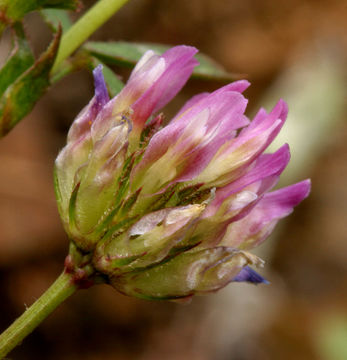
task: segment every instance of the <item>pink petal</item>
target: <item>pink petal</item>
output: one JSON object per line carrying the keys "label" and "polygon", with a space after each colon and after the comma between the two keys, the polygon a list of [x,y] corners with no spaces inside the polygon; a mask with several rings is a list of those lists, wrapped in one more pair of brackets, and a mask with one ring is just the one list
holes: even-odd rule
{"label": "pink petal", "polygon": [[202,101],[207,98],[210,94],[211,93],[206,92],[205,93],[201,93],[197,95],[194,96],[186,102],[180,110],[171,121],[171,123],[175,121],[181,117],[186,111],[193,107],[201,101]]}
{"label": "pink petal", "polygon": [[263,219],[269,221],[273,219],[278,219],[284,217],[288,215],[292,212],[293,208],[309,195],[311,184],[310,180],[308,179],[284,188],[265,194],[263,199],[259,206],[261,206],[265,214]]}
{"label": "pink petal", "polygon": [[267,114],[264,110],[260,110],[254,120],[250,123],[248,127],[244,128],[236,138],[229,141],[224,144],[206,169],[195,181],[200,182],[209,183],[221,186],[231,181],[240,176],[245,170],[267,147],[278,133],[284,123],[287,109],[286,104],[281,100],[275,107],[271,113]]}
{"label": "pink petal", "polygon": [[[189,99],[172,120],[171,122],[173,122],[180,118],[184,112],[193,107],[210,95],[210,93],[206,92],[193,96],[190,100]],[[250,83],[246,80],[240,80],[227,85],[218,90],[214,92],[215,94],[220,92],[233,91],[241,93],[250,86]]]}
{"label": "pink petal", "polygon": [[229,227],[226,235],[221,244],[236,247],[240,247],[243,249],[249,249],[259,245],[272,231],[278,220],[288,215],[293,211],[293,207],[297,205],[309,195],[311,185],[310,180],[305,180],[298,183],[264,195],[264,196],[258,203],[249,213],[247,216],[242,219],[231,224]]}
{"label": "pink petal", "polygon": [[[174,147],[175,151],[181,162],[181,172],[175,181],[187,181],[193,178],[203,170],[218,150],[220,146],[235,135],[235,130],[248,124],[249,120],[243,115],[248,101],[238,92],[228,91],[226,86],[224,91],[218,91],[208,95],[200,103],[199,101],[174,121],[153,136],[146,150],[141,162],[135,170],[132,176],[137,176],[165,154],[170,147]],[[204,134],[198,144],[194,146],[198,130]],[[202,122],[202,118],[206,118],[208,113],[208,119]],[[187,153],[183,150],[191,148]],[[189,142],[193,145],[189,147]]]}
{"label": "pink petal", "polygon": [[[186,46],[177,46],[165,52],[160,58],[165,60],[165,69],[161,75],[149,86],[145,90],[141,95],[131,106],[134,112],[134,126],[142,128],[149,116],[156,112],[165,105],[176,95],[186,82],[190,76],[194,68],[198,63],[193,57],[197,51],[195,48]],[[132,82],[127,84],[124,91],[128,91],[128,87],[136,87],[142,85]]]}
{"label": "pink petal", "polygon": [[210,203],[204,213],[203,217],[205,218],[213,216],[217,213],[221,206],[226,206],[230,213],[224,214],[229,218],[228,222],[239,220],[248,215],[261,199],[265,192],[272,188],[277,182],[281,173],[285,168],[289,161],[290,156],[288,144],[286,144],[273,154],[264,154],[257,159],[254,165],[247,173],[237,180],[221,188],[217,189],[214,200]]}
{"label": "pink petal", "polygon": [[241,93],[247,89],[250,85],[250,84],[251,83],[246,80],[238,80],[223,87],[216,91],[225,91],[225,90],[238,92]]}
{"label": "pink petal", "polygon": [[285,144],[273,154],[264,154],[259,157],[256,161],[254,167],[250,169],[247,173],[235,181],[230,184],[225,186],[217,191],[216,196],[215,202],[220,203],[224,199],[229,196],[240,191],[244,188],[254,183],[269,177],[275,176],[279,176],[283,171],[287,165],[290,159],[290,152],[288,144]]}
{"label": "pink petal", "polygon": [[[286,119],[288,112],[288,106],[284,100],[280,99],[278,102],[268,115],[264,109],[260,109],[256,116],[255,116],[253,120],[247,128],[243,130],[243,133],[251,133],[255,130],[259,130],[263,131],[264,128],[269,128],[276,120],[280,120],[281,124],[268,140],[266,147],[271,143],[280,130]],[[241,132],[240,136],[245,135]]]}

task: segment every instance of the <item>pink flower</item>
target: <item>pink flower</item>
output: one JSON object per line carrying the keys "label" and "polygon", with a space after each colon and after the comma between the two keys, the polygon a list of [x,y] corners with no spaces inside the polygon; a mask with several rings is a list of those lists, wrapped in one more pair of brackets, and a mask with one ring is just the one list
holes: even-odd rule
{"label": "pink flower", "polygon": [[232,281],[267,282],[248,265],[261,265],[262,261],[248,251],[262,242],[272,231],[278,220],[288,215],[309,193],[311,183],[307,180],[283,189],[269,192],[276,184],[290,157],[288,144],[272,154],[263,153],[279,132],[287,116],[287,104],[281,99],[269,114],[262,108],[251,122],[244,114],[247,102],[242,93],[250,84],[246,81],[237,81],[210,94],[206,93],[192,97],[166,127],[162,127],[162,116],[156,113],[172,99],[188,79],[197,62],[193,59],[196,49],[178,45],[160,56],[150,51],[145,54],[134,69],[124,89],[113,99],[109,100],[101,69],[95,69],[95,96],[73,123],[68,136],[68,143],[56,159],[56,190],[60,213],[66,230],[74,244],[91,258],[94,270],[107,277],[112,285],[122,293],[149,299],[175,299],[215,291]]}

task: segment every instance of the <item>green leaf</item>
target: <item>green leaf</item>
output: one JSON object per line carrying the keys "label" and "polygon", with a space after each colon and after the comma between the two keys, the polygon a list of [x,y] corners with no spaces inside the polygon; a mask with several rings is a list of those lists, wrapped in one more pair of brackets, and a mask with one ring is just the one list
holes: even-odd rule
{"label": "green leaf", "polygon": [[46,8],[52,8],[74,10],[78,9],[81,5],[81,0],[0,0],[0,10],[1,18],[0,22],[2,26],[0,30],[3,30],[5,24],[8,25],[20,20],[29,12]]}
{"label": "green leaf", "polygon": [[[96,57],[107,64],[110,64],[124,66],[134,66],[136,63],[145,52],[150,49],[160,54],[161,54],[171,47],[167,45],[146,43],[131,43],[120,41],[115,42],[87,42],[84,46],[84,48]],[[230,81],[240,77],[238,75],[230,73],[223,69],[223,67],[217,63],[207,55],[200,53],[196,55],[196,57],[200,64],[195,68],[192,76],[196,78],[211,80]]]}
{"label": "green leaf", "polygon": [[83,49],[79,49],[74,56],[64,61],[59,67],[58,71],[52,74],[51,79],[51,84],[54,84],[60,80],[64,77],[76,71],[83,69],[87,69],[91,71],[95,69],[100,63],[103,67],[103,73],[110,97],[114,97],[121,91],[124,86],[124,84],[113,70],[103,63],[98,59],[94,57]]}
{"label": "green leaf", "polygon": [[0,70],[0,97],[9,86],[24,72],[34,63],[34,58],[32,52],[24,34],[24,32],[21,23],[16,23],[14,27],[15,36],[14,37],[14,46],[4,66]]}
{"label": "green leaf", "polygon": [[124,86],[124,84],[120,79],[114,72],[113,70],[99,60],[83,49],[79,49],[74,56],[64,61],[59,67],[58,71],[52,74],[51,79],[51,83],[54,84],[66,76],[73,72],[83,69],[87,69],[91,71],[95,69],[100,63],[103,67],[103,73],[110,97],[114,97],[121,91]]}
{"label": "green leaf", "polygon": [[92,57],[90,64],[90,69],[92,70],[100,64],[103,66],[103,73],[108,89],[110,96],[113,97],[117,95],[122,89],[124,86],[124,84],[114,72],[113,70],[96,58]]}
{"label": "green leaf", "polygon": [[61,36],[61,29],[55,36],[52,42],[48,48],[39,58],[36,62],[16,79],[6,90],[2,95],[0,99],[0,136],[3,136],[9,132],[24,116],[28,114],[45,91],[50,84],[49,74],[54,62],[59,45]]}
{"label": "green leaf", "polygon": [[[37,3],[40,7],[47,8],[57,8],[62,9],[75,10],[79,8],[82,4],[81,0],[30,0]],[[29,0],[16,0],[22,2],[26,2]],[[14,0],[9,0],[12,1]]]}
{"label": "green leaf", "polygon": [[68,15],[67,11],[58,9],[45,9],[40,11],[41,14],[45,22],[46,22],[53,32],[57,32],[59,27],[59,24],[61,24],[63,32],[64,33],[72,26],[72,22]]}

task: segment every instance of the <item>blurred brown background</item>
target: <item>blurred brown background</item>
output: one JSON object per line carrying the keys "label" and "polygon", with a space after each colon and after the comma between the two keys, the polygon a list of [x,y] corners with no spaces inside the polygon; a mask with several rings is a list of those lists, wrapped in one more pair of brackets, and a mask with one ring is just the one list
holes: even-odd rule
{"label": "blurred brown background", "polygon": [[[347,2],[343,0],[175,0],[132,0],[94,35],[92,39],[158,42],[170,44],[191,44],[213,57],[230,71],[246,74],[253,86],[245,93],[250,100],[249,115],[262,103],[269,109],[280,96],[290,103],[291,116],[282,136],[288,138],[293,150],[293,162],[282,183],[312,177],[313,192],[258,253],[268,262],[263,274],[271,281],[271,285],[258,287],[234,283],[214,296],[195,298],[188,307],[164,302],[147,302],[123,296],[107,286],[96,287],[79,293],[67,301],[10,355],[10,359],[91,360],[163,359],[174,360],[290,360],[340,360],[347,359],[347,123],[346,118]],[[27,118],[0,142],[0,262],[1,310],[0,325],[2,330],[44,291],[61,271],[68,244],[57,213],[52,185],[52,170],[55,157],[64,144],[67,130],[74,117],[88,101],[93,92],[90,73],[84,72],[71,75],[49,91]],[[26,25],[36,51],[42,50],[49,40],[49,32],[38,15],[28,15]],[[168,106],[167,113],[172,115],[188,97],[197,92],[214,90],[223,84],[191,80],[183,92]],[[6,43],[2,39],[1,51],[6,52]],[[85,1],[85,9],[95,2]]]}

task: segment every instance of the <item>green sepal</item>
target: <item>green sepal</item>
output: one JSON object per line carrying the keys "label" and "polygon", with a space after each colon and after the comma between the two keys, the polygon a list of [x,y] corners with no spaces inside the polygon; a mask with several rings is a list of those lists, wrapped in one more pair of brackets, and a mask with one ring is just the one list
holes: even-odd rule
{"label": "green sepal", "polygon": [[6,134],[26,115],[30,112],[36,103],[44,93],[50,84],[50,79],[49,75],[55,59],[59,45],[61,36],[61,29],[56,35],[48,48],[39,58],[36,62],[16,79],[6,90],[2,95],[0,99],[0,136],[4,136]]}
{"label": "green sepal", "polygon": [[[102,222],[95,228],[95,233],[99,235],[106,230],[109,226],[113,227],[112,223],[117,214],[124,204],[123,198],[127,190],[128,190],[130,173],[132,168],[134,164],[135,156],[132,155],[125,160],[123,167],[122,172],[117,180],[119,187],[116,194],[114,202],[111,207],[108,214]],[[112,231],[106,233],[112,235]]]}
{"label": "green sepal", "polygon": [[76,226],[76,203],[78,191],[80,187],[80,183],[78,183],[75,187],[71,195],[69,203],[69,223],[70,227],[74,229]]}
{"label": "green sepal", "polygon": [[64,213],[62,205],[63,200],[62,197],[59,185],[59,182],[57,174],[56,166],[54,166],[53,172],[54,190],[58,208],[59,213],[63,220],[64,222],[66,216]]}
{"label": "green sepal", "polygon": [[134,217],[127,218],[110,227],[106,234],[104,235],[103,240],[105,240],[105,241],[111,238],[118,236],[125,231],[138,220],[139,217],[137,216],[132,216]]}
{"label": "green sepal", "polygon": [[165,119],[165,117],[163,113],[161,113],[155,117],[153,121],[150,117],[146,124],[141,133],[139,145],[140,148],[145,148],[148,144],[150,140],[157,131],[161,128],[163,123]]}
{"label": "green sepal", "polygon": [[125,201],[121,209],[120,208],[119,216],[122,218],[130,212],[134,204],[135,204],[142,189],[140,188],[134,193],[129,196]]}
{"label": "green sepal", "polygon": [[140,255],[136,255],[124,258],[120,258],[111,260],[111,265],[113,269],[116,268],[120,268],[120,267],[128,265],[142,256],[142,254]]}
{"label": "green sepal", "polygon": [[[160,54],[161,54],[167,50],[172,46],[150,43],[132,43],[121,41],[115,41],[111,42],[87,42],[84,46],[85,49],[102,61],[107,64],[131,67],[133,67],[141,57],[147,50],[152,50]],[[192,77],[208,80],[230,81],[241,77],[239,75],[228,72],[219,64],[205,54],[199,53],[195,57],[200,63],[193,71]]]}
{"label": "green sepal", "polygon": [[176,191],[179,186],[180,185],[176,183],[171,185],[167,188],[165,192],[156,197],[155,201],[148,207],[148,212],[151,212],[159,210],[166,207],[172,207],[176,205],[176,201],[171,202],[172,198],[176,195]]}

